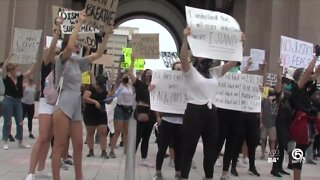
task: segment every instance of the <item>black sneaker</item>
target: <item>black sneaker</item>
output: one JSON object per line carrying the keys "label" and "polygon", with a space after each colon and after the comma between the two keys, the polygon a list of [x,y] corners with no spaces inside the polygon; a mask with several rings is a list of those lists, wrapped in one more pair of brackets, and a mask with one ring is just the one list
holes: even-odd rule
{"label": "black sneaker", "polygon": [[257,171],[256,168],[252,168],[254,169],[249,169],[249,174],[252,175],[259,177],[260,177],[260,175]]}
{"label": "black sneaker", "polygon": [[280,172],[278,173],[285,175],[289,175],[291,174],[287,172],[282,169],[278,171]]}
{"label": "black sneaker", "polygon": [[8,137],[10,142],[15,142],[15,138],[10,134]]}
{"label": "black sneaker", "polygon": [[71,158],[68,157],[65,161],[64,159],[64,163],[68,165],[73,166],[73,162]]}
{"label": "black sneaker", "polygon": [[33,134],[29,134],[29,138],[34,139],[35,139],[35,138]]}
{"label": "black sneaker", "polygon": [[101,158],[105,159],[109,159],[109,155],[108,157],[107,153],[102,153],[101,156]]}
{"label": "black sneaker", "polygon": [[238,172],[237,172],[236,168],[231,168],[231,171],[230,171],[232,175],[236,176],[237,177],[238,176]]}
{"label": "black sneaker", "polygon": [[282,177],[278,171],[274,170],[273,170],[269,173],[275,177],[277,177],[281,178]]}
{"label": "black sneaker", "polygon": [[90,157],[88,158],[93,157],[94,157],[94,153],[91,152],[90,151],[88,155],[87,153],[87,157]]}

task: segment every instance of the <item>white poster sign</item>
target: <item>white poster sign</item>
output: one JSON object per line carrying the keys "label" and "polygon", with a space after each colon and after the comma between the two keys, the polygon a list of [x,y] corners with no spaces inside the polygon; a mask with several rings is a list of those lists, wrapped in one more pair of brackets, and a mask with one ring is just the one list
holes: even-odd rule
{"label": "white poster sign", "polygon": [[[245,56],[244,55],[243,60],[241,63],[240,70],[243,71],[246,66],[247,66],[249,58],[250,58],[249,56]],[[259,64],[255,62],[252,62],[252,63],[249,68],[248,71],[258,71],[259,69]]]}
{"label": "white poster sign", "polygon": [[191,34],[188,38],[189,45],[194,56],[222,60],[241,61],[242,59],[243,48],[241,38],[241,32],[240,27],[238,23],[234,18],[229,15],[223,13],[194,8],[186,6],[186,13],[187,23],[191,30]]}
{"label": "white poster sign", "polygon": [[178,61],[180,61],[179,57],[177,52],[160,52],[160,56],[162,59],[166,68],[171,68],[173,64],[174,63]]}
{"label": "white poster sign", "polygon": [[280,55],[282,63],[281,65],[285,67],[288,67],[303,68],[307,67],[309,63],[313,58],[313,44],[308,42],[306,42],[299,40],[283,36],[281,36]]}
{"label": "white poster sign", "polygon": [[[61,30],[63,34],[71,34],[74,27],[79,16],[80,11],[62,11],[60,12],[59,13],[59,17],[60,15],[63,19],[63,23],[61,26]],[[95,33],[99,33],[99,29],[95,28],[85,24],[83,24],[80,29],[79,33],[89,33],[87,32]]]}
{"label": "white poster sign", "polygon": [[265,50],[257,49],[250,49],[250,57],[251,57],[253,62],[260,64],[263,64],[265,60]]}
{"label": "white poster sign", "polygon": [[152,83],[156,86],[154,90],[150,92],[151,109],[155,111],[171,113],[178,114],[184,114],[187,102],[185,87],[183,79],[184,78],[181,71],[163,70],[155,70],[153,73],[151,85]]}
{"label": "white poster sign", "polygon": [[[260,86],[262,86],[263,77],[261,76],[245,74],[233,73],[227,73],[226,75],[218,79],[218,88],[212,91],[216,96],[216,106],[220,108],[248,112],[261,112],[261,95]],[[185,111],[187,102],[186,87],[187,87],[184,83],[183,78],[184,78],[181,71],[163,70],[156,70],[153,74],[151,84],[155,84],[156,88],[150,92],[151,109],[155,111],[179,114],[183,114]]]}
{"label": "white poster sign", "polygon": [[277,74],[267,73],[266,76],[266,86],[272,87],[270,86],[276,86],[277,82]]}
{"label": "white poster sign", "polygon": [[229,73],[218,79],[219,85],[216,91],[216,106],[220,108],[248,112],[254,112],[256,113],[261,112],[261,92],[260,87],[262,86],[263,78],[262,76],[245,74],[233,73]]}
{"label": "white poster sign", "polygon": [[36,62],[37,55],[39,47],[41,37],[42,33],[42,30],[35,30],[19,28],[15,28],[14,33],[14,37],[13,41],[12,50],[13,56],[10,62],[12,63],[21,64],[31,64]]}

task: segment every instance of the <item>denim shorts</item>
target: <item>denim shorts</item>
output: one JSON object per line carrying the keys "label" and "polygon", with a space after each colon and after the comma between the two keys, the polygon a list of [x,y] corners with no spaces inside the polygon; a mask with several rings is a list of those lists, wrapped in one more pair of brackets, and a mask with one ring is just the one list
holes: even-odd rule
{"label": "denim shorts", "polygon": [[116,106],[115,108],[114,115],[114,120],[123,120],[125,121],[129,120],[132,114],[133,113],[128,113],[124,112],[120,106]]}

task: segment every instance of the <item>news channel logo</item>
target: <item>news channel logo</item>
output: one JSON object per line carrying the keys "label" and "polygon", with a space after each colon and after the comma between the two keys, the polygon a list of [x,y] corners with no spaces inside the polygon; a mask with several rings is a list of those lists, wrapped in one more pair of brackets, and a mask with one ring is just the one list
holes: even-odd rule
{"label": "news channel logo", "polygon": [[293,150],[291,154],[293,159],[292,162],[293,163],[305,163],[306,159],[305,160],[304,154],[302,150],[298,148],[297,148]]}

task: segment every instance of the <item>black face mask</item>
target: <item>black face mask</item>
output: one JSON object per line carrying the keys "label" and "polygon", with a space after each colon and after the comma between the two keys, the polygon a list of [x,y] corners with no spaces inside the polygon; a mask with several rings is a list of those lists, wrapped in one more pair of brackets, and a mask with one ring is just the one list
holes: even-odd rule
{"label": "black face mask", "polygon": [[207,78],[211,78],[211,76],[209,72],[209,70],[212,66],[213,65],[213,61],[210,59],[204,59],[202,60],[197,64],[196,68],[200,73],[201,74],[205,77]]}
{"label": "black face mask", "polygon": [[127,84],[129,82],[129,78],[128,77],[124,77],[122,80],[123,83]]}

